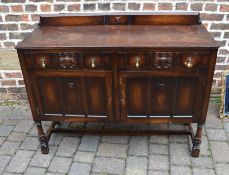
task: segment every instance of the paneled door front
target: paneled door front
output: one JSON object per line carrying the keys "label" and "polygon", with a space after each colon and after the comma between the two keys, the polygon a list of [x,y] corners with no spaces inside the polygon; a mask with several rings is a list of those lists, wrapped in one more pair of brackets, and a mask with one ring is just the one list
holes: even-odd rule
{"label": "paneled door front", "polygon": [[201,96],[203,85],[201,82],[202,78],[198,73],[188,75],[187,77],[183,77],[178,75],[171,76],[161,75],[161,77],[158,73],[147,71],[143,72],[122,72],[120,76],[121,98],[121,110],[122,120],[128,121],[147,120],[154,120],[160,118],[174,118],[175,120],[181,118],[189,118],[192,120],[198,115],[200,111],[196,108],[197,104],[201,102]]}
{"label": "paneled door front", "polygon": [[98,118],[102,121],[112,120],[113,113],[112,100],[112,77],[110,72],[105,72],[103,71],[96,74],[91,73],[86,71],[82,73],[78,72],[62,73],[63,72],[47,73],[37,71],[34,72],[33,81],[36,85],[35,92],[37,100],[38,110],[40,115],[44,120],[50,117],[54,116],[65,117],[65,118],[70,117],[82,118],[90,120],[93,118]]}

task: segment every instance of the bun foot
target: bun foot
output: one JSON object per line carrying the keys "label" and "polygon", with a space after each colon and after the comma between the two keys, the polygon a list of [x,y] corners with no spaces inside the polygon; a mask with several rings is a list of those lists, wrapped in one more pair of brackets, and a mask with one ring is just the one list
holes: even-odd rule
{"label": "bun foot", "polygon": [[46,145],[41,145],[41,150],[42,154],[48,154],[49,152],[49,148],[47,143],[44,144]]}
{"label": "bun foot", "polygon": [[200,148],[201,140],[200,138],[195,137],[193,143],[192,153],[192,157],[199,157],[200,152]]}
{"label": "bun foot", "polygon": [[199,157],[200,151],[200,149],[193,149],[191,154],[193,158],[194,157]]}

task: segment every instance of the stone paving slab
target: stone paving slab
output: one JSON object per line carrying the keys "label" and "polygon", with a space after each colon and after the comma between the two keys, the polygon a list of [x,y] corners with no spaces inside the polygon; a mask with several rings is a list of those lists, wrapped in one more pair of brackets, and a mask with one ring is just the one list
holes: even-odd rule
{"label": "stone paving slab", "polygon": [[125,170],[126,175],[143,175],[147,174],[147,157],[130,156],[129,156],[126,163],[127,164],[126,167],[126,172]]}
{"label": "stone paving slab", "polygon": [[[0,106],[0,174],[7,175],[37,175],[65,175],[63,174],[76,175],[154,175],[228,175],[229,169],[229,119],[220,120],[217,116],[217,109],[211,104],[208,113],[207,123],[203,130],[203,135],[201,147],[201,154],[199,158],[192,158],[190,155],[190,139],[186,136],[144,136],[140,137],[118,136],[84,136],[68,134],[53,134],[49,141],[50,153],[44,156],[40,151],[36,128],[31,117],[31,113],[28,106],[16,106],[14,107]],[[153,125],[135,125],[134,128],[164,128],[166,127],[178,129],[184,126],[180,125]],[[44,122],[46,130],[51,122]],[[91,124],[87,127],[100,127],[100,125],[95,125]],[[108,125],[107,128],[116,127],[113,125]],[[193,125],[195,131],[196,126]]]}
{"label": "stone paving slab", "polygon": [[91,167],[92,165],[90,164],[78,162],[73,162],[73,164],[72,164],[68,174],[71,175],[76,175],[74,174],[81,175],[90,175]]}
{"label": "stone paving slab", "polygon": [[192,173],[191,168],[188,166],[178,166],[172,165],[170,168],[171,175],[191,175]]}

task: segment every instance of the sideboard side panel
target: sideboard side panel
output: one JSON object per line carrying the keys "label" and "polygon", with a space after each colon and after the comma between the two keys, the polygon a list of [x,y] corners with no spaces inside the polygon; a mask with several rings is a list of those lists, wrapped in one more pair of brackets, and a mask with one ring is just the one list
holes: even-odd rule
{"label": "sideboard side panel", "polygon": [[37,106],[35,100],[35,96],[32,89],[32,86],[29,73],[28,72],[26,62],[26,55],[25,55],[23,50],[17,50],[17,52],[19,59],[20,64],[23,76],[25,84],[26,90],[28,97],[29,102],[32,114],[33,119],[36,123],[36,121],[40,121],[40,118],[38,112]]}
{"label": "sideboard side panel", "polygon": [[202,99],[204,99],[201,105],[202,111],[199,121],[197,121],[201,124],[204,124],[206,120],[207,113],[208,107],[210,96],[212,85],[214,73],[216,61],[217,55],[217,50],[210,53],[212,54],[209,54],[209,62],[208,69],[206,77],[206,86],[204,90],[205,90],[203,94],[204,98]]}

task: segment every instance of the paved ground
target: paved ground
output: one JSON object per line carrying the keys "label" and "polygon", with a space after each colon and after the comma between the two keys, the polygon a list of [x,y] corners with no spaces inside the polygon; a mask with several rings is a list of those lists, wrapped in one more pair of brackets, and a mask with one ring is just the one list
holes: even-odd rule
{"label": "paved ground", "polygon": [[[50,154],[46,155],[42,155],[38,146],[38,142],[36,129],[31,119],[31,115],[28,106],[18,106],[14,107],[4,106],[0,106],[0,174],[8,175],[13,174],[40,175],[45,174],[49,175],[54,174],[56,175],[61,174],[80,175],[95,174],[105,175],[112,174],[141,175],[145,174],[152,175],[187,175],[191,174],[196,175],[229,175],[229,120],[221,120],[216,117],[217,113],[217,105],[211,103],[206,126],[204,129],[201,150],[201,156],[198,158],[190,158],[190,141],[187,136],[174,136],[128,137],[86,136],[59,134],[53,135],[50,141]],[[132,127],[158,127],[157,125],[145,126],[140,126],[136,125]],[[183,126],[177,125],[173,126],[168,127],[178,128]]]}

